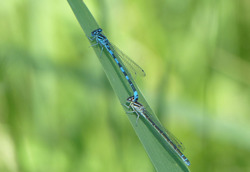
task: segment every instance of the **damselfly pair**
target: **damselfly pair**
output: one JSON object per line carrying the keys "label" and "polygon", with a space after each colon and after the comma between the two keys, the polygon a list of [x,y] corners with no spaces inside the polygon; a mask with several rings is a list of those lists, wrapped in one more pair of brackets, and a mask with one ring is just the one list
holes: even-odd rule
{"label": "damselfly pair", "polygon": [[121,52],[120,50],[110,43],[106,36],[105,37],[102,33],[102,29],[100,28],[91,32],[91,38],[88,38],[92,41],[94,40],[97,42],[91,46],[97,45],[100,45],[102,54],[104,47],[113,58],[124,75],[126,79],[131,87],[133,91],[133,96],[128,98],[127,101],[129,104],[129,106],[125,105],[128,108],[133,110],[127,113],[136,113],[137,117],[137,122],[140,116],[142,116],[160,135],[173,149],[184,162],[189,166],[190,162],[181,151],[182,150],[182,143],[180,143],[171,133],[164,129],[164,128],[161,124],[148,113],[143,105],[138,102],[138,93],[135,87],[124,68],[121,64],[118,59],[118,57],[124,62],[128,61],[134,65],[137,69],[133,71],[138,71],[144,75],[145,75],[144,70],[141,68],[135,63]]}

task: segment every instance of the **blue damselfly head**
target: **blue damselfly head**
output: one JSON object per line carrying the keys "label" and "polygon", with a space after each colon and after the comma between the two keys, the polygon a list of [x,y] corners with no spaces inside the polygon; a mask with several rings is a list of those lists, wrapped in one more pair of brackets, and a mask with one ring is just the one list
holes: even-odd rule
{"label": "blue damselfly head", "polygon": [[97,29],[91,32],[91,35],[94,36],[100,34],[102,31],[102,29],[100,28]]}

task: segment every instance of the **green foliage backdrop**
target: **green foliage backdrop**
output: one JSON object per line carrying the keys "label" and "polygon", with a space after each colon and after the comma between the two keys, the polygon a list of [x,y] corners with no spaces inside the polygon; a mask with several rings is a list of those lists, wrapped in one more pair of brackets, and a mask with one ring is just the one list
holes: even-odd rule
{"label": "green foliage backdrop", "polygon": [[[67,1],[42,1],[13,0],[0,2],[0,172],[67,171],[131,171],[155,171],[107,79],[98,60],[80,27]],[[137,78],[137,82],[145,96],[163,124],[183,142],[186,148],[185,154],[191,161],[190,171],[246,171],[250,169],[250,73],[250,3],[246,1],[239,1],[151,0],[145,1],[87,0],[84,1],[108,37],[146,71],[146,79]]]}

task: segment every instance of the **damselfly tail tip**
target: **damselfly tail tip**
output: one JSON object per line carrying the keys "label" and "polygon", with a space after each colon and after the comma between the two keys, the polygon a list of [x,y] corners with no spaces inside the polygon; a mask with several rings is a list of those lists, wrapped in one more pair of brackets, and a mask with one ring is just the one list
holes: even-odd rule
{"label": "damselfly tail tip", "polygon": [[189,160],[186,160],[185,162],[189,167],[191,164]]}

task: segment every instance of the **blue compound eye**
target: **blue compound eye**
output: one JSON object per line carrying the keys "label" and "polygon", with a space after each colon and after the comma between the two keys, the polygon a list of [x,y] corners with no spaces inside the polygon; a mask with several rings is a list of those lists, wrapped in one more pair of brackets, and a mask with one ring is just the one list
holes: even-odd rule
{"label": "blue compound eye", "polygon": [[98,32],[102,32],[102,29],[100,28],[99,27]]}

